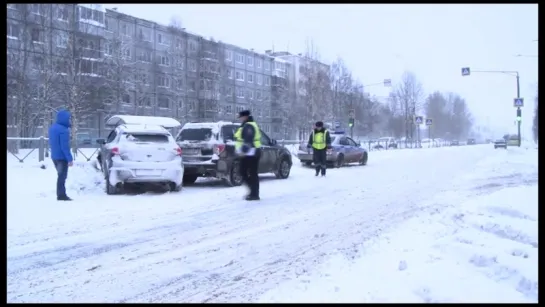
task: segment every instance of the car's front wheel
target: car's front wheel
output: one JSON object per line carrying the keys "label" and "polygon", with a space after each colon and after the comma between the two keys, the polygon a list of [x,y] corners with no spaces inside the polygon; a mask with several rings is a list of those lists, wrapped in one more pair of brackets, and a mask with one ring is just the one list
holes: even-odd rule
{"label": "car's front wheel", "polygon": [[243,179],[242,180],[242,175],[240,173],[240,162],[238,161],[234,161],[231,167],[228,177],[224,180],[226,184],[227,185],[232,187],[234,186],[238,186],[242,185]]}
{"label": "car's front wheel", "polygon": [[291,166],[289,161],[287,158],[283,158],[279,165],[278,169],[275,173],[276,178],[281,179],[285,179],[289,177]]}
{"label": "car's front wheel", "polygon": [[360,159],[359,164],[361,165],[365,165],[367,164],[368,156],[367,152],[364,152],[364,153]]}
{"label": "car's front wheel", "polygon": [[344,164],[344,156],[341,154],[339,154],[336,161],[335,166],[337,168],[339,168],[343,166]]}

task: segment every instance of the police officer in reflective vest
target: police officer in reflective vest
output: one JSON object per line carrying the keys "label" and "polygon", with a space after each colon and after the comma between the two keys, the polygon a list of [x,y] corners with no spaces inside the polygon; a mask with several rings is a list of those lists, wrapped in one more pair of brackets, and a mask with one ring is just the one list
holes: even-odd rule
{"label": "police officer in reflective vest", "polygon": [[239,114],[241,125],[234,134],[236,152],[240,155],[240,173],[244,182],[248,187],[250,191],[245,199],[250,201],[253,200],[259,200],[259,181],[258,172],[259,162],[261,155],[261,134],[258,126],[251,115],[250,111],[246,110],[239,112]]}
{"label": "police officer in reflective vest", "polygon": [[331,139],[328,130],[324,128],[324,124],[321,120],[315,123],[315,127],[309,138],[307,147],[313,149],[313,161],[315,165],[315,176],[319,175],[321,170],[321,175],[324,176],[326,175],[327,154],[327,150],[331,149]]}

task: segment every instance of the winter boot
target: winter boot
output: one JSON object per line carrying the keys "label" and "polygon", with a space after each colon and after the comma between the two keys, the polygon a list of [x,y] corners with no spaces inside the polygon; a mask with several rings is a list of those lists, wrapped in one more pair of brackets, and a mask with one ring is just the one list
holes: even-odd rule
{"label": "winter boot", "polygon": [[315,176],[318,176],[320,172],[320,168],[316,168],[315,171]]}
{"label": "winter boot", "polygon": [[260,197],[259,196],[249,195],[244,199],[248,201],[253,201],[260,200]]}
{"label": "winter boot", "polygon": [[57,197],[57,200],[60,201],[71,201],[73,200],[69,197],[67,196],[63,196],[61,197]]}
{"label": "winter boot", "polygon": [[321,170],[321,175],[322,177],[326,175],[326,170],[327,169],[323,168]]}

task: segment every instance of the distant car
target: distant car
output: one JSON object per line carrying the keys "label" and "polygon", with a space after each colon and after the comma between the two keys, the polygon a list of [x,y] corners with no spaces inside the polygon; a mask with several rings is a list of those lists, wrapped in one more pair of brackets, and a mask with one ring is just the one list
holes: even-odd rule
{"label": "distant car", "polygon": [[[181,123],[171,118],[117,115],[109,119],[106,124],[110,126],[115,126],[106,139],[96,139],[97,143],[101,146],[100,151],[97,157],[98,163],[105,179],[105,189],[107,194],[121,194],[127,184],[140,185],[159,184],[172,191],[181,191],[184,169],[182,162],[182,152],[167,128],[172,128]],[[151,121],[155,124],[146,124]],[[157,124],[163,122],[162,126]]]}
{"label": "distant car", "polygon": [[[344,133],[338,131],[335,133],[331,133],[332,149],[327,155],[327,160],[330,165],[336,167],[340,167],[348,163],[358,163],[361,165],[366,165],[368,160],[368,152],[360,146],[360,143],[355,141],[349,137],[344,135]],[[297,155],[300,161],[307,166],[311,166],[313,162],[313,156],[312,149],[307,148],[306,142],[301,144]]]}
{"label": "distant car", "polygon": [[398,146],[397,143],[396,139],[392,137],[385,137],[377,139],[378,144],[376,144],[381,146],[381,147],[397,149]]}
{"label": "distant car", "polygon": [[459,146],[459,141],[457,140],[451,140],[450,145],[451,146]]}
{"label": "distant car", "polygon": [[506,143],[505,139],[498,139],[494,141],[494,147],[495,149],[500,148],[508,149],[507,148],[507,141]]}
{"label": "distant car", "polygon": [[[235,152],[234,145],[234,134],[241,125],[230,122],[194,122],[185,124],[176,137],[177,144],[182,148],[185,173],[183,180],[184,185],[192,184],[200,177],[211,177],[222,179],[227,186],[240,186],[243,182],[239,172],[240,158]],[[274,173],[277,179],[285,179],[289,177],[292,164],[291,154],[289,150],[277,144],[276,140],[270,138],[261,130],[262,153],[259,165],[259,173]]]}
{"label": "distant car", "polygon": [[475,145],[476,143],[476,139],[472,138],[468,138],[470,139],[467,139],[467,145]]}
{"label": "distant car", "polygon": [[519,144],[519,142],[518,135],[514,134],[508,136],[506,142],[507,146],[518,146]]}

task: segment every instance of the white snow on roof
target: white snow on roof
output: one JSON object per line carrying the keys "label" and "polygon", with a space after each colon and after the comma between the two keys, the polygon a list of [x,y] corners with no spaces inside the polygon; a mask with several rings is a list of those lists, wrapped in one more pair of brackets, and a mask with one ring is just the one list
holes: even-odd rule
{"label": "white snow on roof", "polygon": [[124,115],[115,115],[108,119],[105,125],[110,126],[116,126],[122,124],[137,124],[156,125],[161,126],[165,128],[173,128],[181,126],[180,122],[173,118],[165,117],[142,116]]}
{"label": "white snow on roof", "polygon": [[221,127],[225,125],[237,125],[236,123],[230,122],[218,121],[220,122],[207,122],[191,123],[187,123],[182,127],[182,131],[184,129],[194,129],[207,128],[212,129],[213,134],[214,133],[218,133]]}

